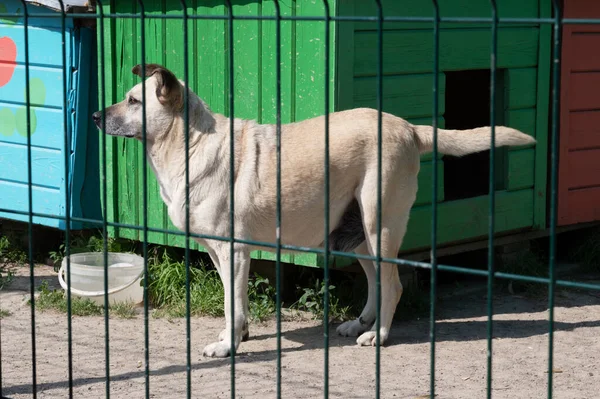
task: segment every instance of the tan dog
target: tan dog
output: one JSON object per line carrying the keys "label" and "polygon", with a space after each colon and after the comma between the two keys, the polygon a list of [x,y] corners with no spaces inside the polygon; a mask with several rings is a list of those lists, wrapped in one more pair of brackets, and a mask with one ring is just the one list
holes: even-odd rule
{"label": "tan dog", "polygon": [[[377,233],[377,110],[363,108],[332,113],[330,117],[330,249],[375,256]],[[281,126],[281,196],[282,212],[281,243],[307,247],[318,247],[324,244],[324,134],[325,120],[323,116]],[[205,103],[189,90],[189,133],[190,229],[191,233],[230,237],[230,157],[230,118],[211,112]],[[149,63],[146,67],[147,157],[160,185],[160,193],[167,206],[170,219],[178,229],[185,229],[185,179],[184,86],[169,70]],[[274,243],[276,239],[276,125],[260,125],[254,121],[234,119],[235,149],[235,238]],[[432,151],[433,134],[431,126],[416,126],[388,113],[382,113],[382,209],[381,257],[396,258],[405,234],[410,210],[416,196],[421,154]],[[226,327],[219,336],[219,341],[204,347],[204,355],[222,357],[230,355],[232,327],[235,335],[235,349],[248,335],[248,280],[251,245],[236,243],[234,251],[234,287],[231,286],[229,241],[199,240],[212,259],[224,285]],[[131,89],[124,100],[106,109],[106,134],[142,140],[142,82]],[[358,336],[358,345],[374,345],[376,338],[375,324],[376,312],[376,265],[372,261],[359,260],[368,278],[368,297],[366,305],[358,319],[341,324],[336,331],[343,336]],[[440,153],[458,156],[490,149],[490,127],[462,131],[438,129],[438,147]],[[395,264],[381,263],[381,298],[380,343],[388,339],[394,313],[402,293],[402,287]],[[496,130],[496,146],[535,144],[533,138],[514,129],[498,126]],[[102,126],[102,112],[95,112],[93,118],[98,128]],[[133,74],[141,75],[140,65],[133,68]],[[234,304],[229,298],[234,288]],[[231,319],[231,306],[236,316]]]}

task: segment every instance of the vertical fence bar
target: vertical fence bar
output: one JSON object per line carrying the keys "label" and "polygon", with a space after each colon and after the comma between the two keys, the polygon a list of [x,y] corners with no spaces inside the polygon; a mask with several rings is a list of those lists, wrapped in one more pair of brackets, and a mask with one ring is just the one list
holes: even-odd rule
{"label": "vertical fence bar", "polygon": [[329,398],[329,304],[330,264],[329,243],[330,221],[330,174],[329,161],[330,157],[329,146],[330,139],[329,134],[329,77],[330,73],[329,69],[330,53],[330,25],[329,21],[330,15],[328,0],[323,0],[323,4],[325,9],[325,54],[324,83],[325,97],[324,101],[325,111],[324,117],[325,121],[324,134],[325,145],[324,154],[324,166],[325,176],[324,201],[325,205],[324,212],[324,284],[325,288],[324,295],[324,386],[324,397]]}
{"label": "vertical fence bar", "polygon": [[97,0],[97,8],[99,15],[99,26],[101,34],[99,36],[99,46],[100,54],[99,58],[100,82],[100,108],[102,115],[101,123],[102,131],[101,137],[102,155],[102,167],[101,171],[102,189],[102,223],[103,245],[104,287],[105,293],[104,302],[105,356],[105,395],[107,399],[110,397],[110,357],[109,334],[108,289],[108,244],[107,195],[107,159],[106,148],[107,144],[106,131],[106,83],[105,68],[104,17],[104,6],[101,0]]}
{"label": "vertical fence bar", "polygon": [[548,398],[552,398],[553,392],[553,349],[554,344],[553,340],[554,324],[554,300],[556,280],[555,270],[556,256],[556,239],[558,184],[558,143],[560,87],[560,74],[562,27],[562,12],[559,0],[553,0],[554,26],[553,35],[554,43],[552,93],[551,164],[551,183],[550,206],[550,243],[549,266],[548,301],[549,311],[549,333],[548,356]]}
{"label": "vertical fence bar", "polygon": [[377,49],[377,60],[378,64],[377,69],[377,208],[376,227],[377,231],[376,250],[376,318],[375,329],[376,327],[376,364],[375,395],[377,399],[380,397],[380,344],[381,308],[381,240],[382,218],[382,116],[382,93],[383,67],[382,63],[383,53],[383,12],[381,0],[375,0],[377,7],[377,32],[378,36]]}
{"label": "vertical fence bar", "polygon": [[438,192],[438,144],[437,140],[438,134],[438,119],[439,105],[438,101],[439,81],[439,31],[440,17],[438,1],[432,0],[434,9],[434,25],[433,29],[434,45],[433,86],[433,115],[432,119],[433,133],[433,154],[432,163],[433,167],[432,208],[431,254],[430,297],[430,398],[435,398],[435,370],[436,316],[437,284],[437,230],[438,208],[437,204]]}
{"label": "vertical fence bar", "polygon": [[146,118],[147,114],[146,104],[146,63],[145,40],[145,6],[143,0],[138,0],[138,4],[140,9],[140,17],[141,57],[142,100],[142,139],[143,155],[142,159],[143,187],[143,246],[144,270],[144,339],[145,367],[144,371],[145,375],[145,395],[146,399],[150,399],[149,344],[149,335],[148,284],[149,277],[148,264],[148,217],[147,204],[148,200],[147,163],[147,130],[147,122]]}
{"label": "vertical fence bar", "polygon": [[69,177],[70,167],[71,141],[68,133],[67,124],[67,72],[66,49],[66,15],[63,1],[59,0],[61,25],[61,44],[62,66],[63,94],[63,118],[64,140],[64,157],[65,171],[64,175],[65,189],[65,250],[66,270],[67,292],[67,328],[68,348],[67,352],[68,356],[68,387],[69,397],[73,398],[73,368],[72,359],[73,355],[72,344],[72,308],[70,256],[70,236],[71,220],[70,216],[71,208],[70,193],[71,186]]}
{"label": "vertical fence bar", "polygon": [[235,177],[235,153],[234,114],[234,48],[233,25],[233,8],[230,0],[225,1],[228,11],[228,15],[227,22],[229,46],[228,45],[229,73],[229,88],[228,93],[230,120],[229,130],[230,140],[230,155],[229,159],[230,173],[230,180],[229,184],[230,190],[230,211],[229,215],[230,229],[230,293],[231,341],[230,357],[231,371],[231,397],[235,399],[235,302],[234,288],[235,281],[234,277],[235,267],[235,201],[234,197],[235,193],[234,185]]}
{"label": "vertical fence bar", "polygon": [[281,369],[282,365],[281,360],[281,223],[282,219],[281,214],[281,13],[279,0],[273,0],[275,8],[276,24],[275,65],[276,63],[276,141],[276,195],[276,293],[276,326],[277,330],[276,334],[277,346],[277,369],[276,384],[277,398],[281,398]]}
{"label": "vertical fence bar", "polygon": [[487,312],[488,316],[487,325],[487,350],[486,354],[487,362],[487,399],[491,398],[492,386],[492,345],[493,323],[493,296],[494,262],[494,244],[495,222],[495,157],[496,153],[495,142],[495,131],[496,119],[495,115],[496,107],[497,39],[497,30],[498,26],[497,6],[495,0],[490,0],[492,15],[492,20],[490,70],[490,114],[491,140],[489,165],[489,215],[488,238],[488,263],[487,296]]}
{"label": "vertical fence bar", "polygon": [[184,70],[183,74],[184,82],[184,91],[183,95],[184,103],[184,125],[185,147],[185,259],[186,281],[186,372],[187,398],[191,399],[191,386],[192,382],[191,375],[191,313],[190,270],[190,264],[189,260],[190,254],[190,208],[189,199],[190,195],[189,172],[189,95],[188,91],[189,87],[188,79],[189,81],[188,26],[188,14],[186,0],[180,0],[183,12],[183,50]]}
{"label": "vertical fence bar", "polygon": [[29,243],[28,252],[30,272],[30,291],[31,313],[31,334],[32,356],[32,390],[33,398],[37,399],[36,343],[35,334],[35,282],[33,252],[33,214],[32,175],[31,134],[30,74],[29,51],[29,36],[28,32],[29,26],[29,17],[28,6],[25,0],[20,0],[23,7],[25,52],[24,56],[25,64],[25,88],[26,110],[27,144],[27,164],[28,186],[28,241]]}

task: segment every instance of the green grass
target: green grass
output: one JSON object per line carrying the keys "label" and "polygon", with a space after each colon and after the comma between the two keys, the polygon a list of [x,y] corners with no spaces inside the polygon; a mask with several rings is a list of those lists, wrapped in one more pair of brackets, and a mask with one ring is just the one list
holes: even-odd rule
{"label": "green grass", "polygon": [[[156,317],[166,317],[173,318],[186,316],[186,270],[184,262],[175,260],[165,249],[160,255],[158,249],[148,262],[149,274],[149,282],[148,286],[150,301],[156,308],[153,314]],[[205,315],[219,317],[224,315],[224,293],[220,278],[216,270],[211,270],[202,263],[198,265],[190,265],[190,315]]]}
{"label": "green grass", "polygon": [[[39,295],[35,302],[36,306],[36,310],[45,311],[53,310],[63,313],[67,313],[67,294],[61,289],[55,289],[51,290],[48,286],[47,282],[43,282],[38,289]],[[71,301],[71,314],[74,316],[100,316],[104,315],[104,308],[89,299],[72,296]],[[129,303],[117,303],[110,306],[109,314],[122,318],[127,319],[135,317],[136,313],[133,305]]]}
{"label": "green grass", "polygon": [[0,291],[14,279],[14,274],[12,270],[6,266],[11,263],[24,263],[27,259],[25,252],[15,247],[6,236],[0,236]]}
{"label": "green grass", "polygon": [[0,236],[0,263],[25,263],[27,260],[27,255],[22,249],[18,248],[11,242],[7,236]]}
{"label": "green grass", "polygon": [[[57,289],[53,290],[49,289],[47,282],[43,282],[39,288],[39,295],[35,302],[36,306],[36,310],[44,311],[53,310],[65,313],[67,312],[67,302],[66,293],[62,290]],[[72,296],[71,301],[71,314],[75,316],[94,316],[103,314],[102,308],[90,300]]]}
{"label": "green grass", "polygon": [[11,283],[14,278],[14,273],[10,270],[3,267],[0,267],[0,290],[1,290],[6,286]]}
{"label": "green grass", "polygon": [[134,304],[126,302],[121,303],[116,303],[110,306],[109,313],[111,315],[115,315],[119,318],[124,319],[130,319],[135,318],[137,314],[135,308]]}
{"label": "green grass", "polygon": [[[317,278],[309,287],[305,287],[297,286],[297,290],[303,293],[298,300],[288,307],[292,310],[297,310],[310,313],[316,319],[323,318],[324,314],[324,296],[326,287],[323,281]],[[343,321],[350,318],[351,306],[342,306],[339,299],[336,294],[336,286],[329,284],[329,321]]]}
{"label": "green grass", "polygon": [[3,309],[0,308],[0,319],[5,318],[11,315],[12,314],[9,310]]}
{"label": "green grass", "polygon": [[269,280],[255,273],[253,278],[250,279],[248,288],[249,302],[249,319],[256,321],[263,321],[274,315],[276,311],[276,307],[275,298],[276,294],[275,287],[269,284]]}
{"label": "green grass", "polygon": [[586,234],[579,235],[580,239],[576,241],[569,252],[569,259],[579,264],[582,272],[600,272],[600,229],[596,228]]}

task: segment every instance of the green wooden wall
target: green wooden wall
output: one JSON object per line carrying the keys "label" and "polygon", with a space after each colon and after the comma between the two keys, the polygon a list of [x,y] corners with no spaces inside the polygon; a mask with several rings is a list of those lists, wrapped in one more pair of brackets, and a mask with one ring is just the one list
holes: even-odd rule
{"label": "green wooden wall", "polygon": [[[283,123],[306,119],[323,114],[325,109],[324,81],[325,77],[325,22],[306,22],[282,21],[281,26],[281,110]],[[255,119],[264,123],[276,123],[276,106],[275,21],[235,20],[233,36],[234,50],[234,116]],[[189,20],[189,86],[208,103],[213,111],[229,115],[228,103],[229,71],[228,51],[231,40],[227,35],[227,20]],[[108,221],[142,226],[143,222],[143,198],[142,149],[140,143],[130,140],[109,138],[108,156]],[[140,20],[118,18],[106,22],[104,31],[106,66],[106,100],[109,105],[122,99],[127,90],[140,81],[131,72],[131,68],[141,62]],[[183,39],[183,22],[179,19],[146,19],[146,61],[165,65],[183,79],[184,44]],[[148,167],[148,221],[150,227],[176,229],[169,221],[167,211],[160,197],[156,179]],[[294,1],[280,2],[281,15],[306,16],[325,15],[322,1],[302,0]],[[274,1],[232,0],[234,15],[259,16],[275,16]],[[228,15],[223,0],[198,0],[188,2],[188,15]],[[148,15],[170,14],[182,15],[179,0],[144,0]],[[334,26],[332,22],[330,72],[330,111],[335,110],[335,67]],[[149,242],[179,246],[185,245],[183,237],[161,233],[149,233]],[[105,9],[106,13],[139,13],[135,2],[112,1]],[[110,228],[109,235],[139,240],[143,237],[142,232],[134,229]],[[295,255],[297,263],[316,265],[316,255]],[[270,258],[271,254],[256,251],[252,256]],[[295,261],[288,256],[286,261]],[[194,242],[192,248],[199,248]]]}
{"label": "green wooden wall", "polygon": [[[521,25],[501,25],[498,36],[498,67],[505,70],[502,81],[504,100],[500,115],[504,123],[535,135],[539,142],[535,147],[513,149],[500,156],[505,189],[497,194],[497,232],[528,228],[543,228],[545,219],[546,160],[550,39],[550,27]],[[384,110],[418,123],[430,124],[432,116],[433,37],[431,23],[386,23],[384,27]],[[286,21],[281,24],[282,122],[290,122],[324,114],[324,22]],[[234,78],[235,116],[271,123],[275,122],[275,23],[270,21],[234,20]],[[376,26],[373,22],[332,22],[331,55],[331,111],[363,106],[376,107]],[[228,49],[227,20],[194,20],[189,22],[189,79],[191,88],[206,101],[213,110],[228,115]],[[109,138],[108,155],[108,220],[114,222],[143,225],[142,145],[130,140]],[[482,24],[442,24],[440,37],[439,124],[444,127],[445,71],[490,68],[490,27]],[[107,104],[120,101],[128,89],[140,80],[129,71],[141,61],[140,21],[132,19],[107,20],[103,34],[105,42]],[[443,202],[443,162],[439,160],[439,241],[443,243],[472,239],[487,234],[488,196]],[[161,63],[183,78],[183,36],[181,20],[146,19],[146,62]],[[421,165],[419,193],[402,250],[426,247],[430,239],[431,185],[432,167],[431,156],[423,156]],[[503,0],[499,6],[500,16],[522,17],[550,16],[549,0]],[[153,174],[148,169],[148,214],[150,227],[175,229],[170,222]],[[489,0],[439,0],[442,16],[490,16]],[[383,0],[384,15],[433,16],[429,1]],[[337,15],[376,15],[375,2],[359,0],[330,0],[330,9]],[[291,0],[280,4],[283,15],[324,16],[322,0]],[[274,15],[273,0],[234,0],[234,15]],[[223,0],[188,0],[190,15],[227,15]],[[181,14],[179,0],[146,0],[146,13],[151,14]],[[312,254],[284,255],[284,261],[309,266],[322,265],[322,258]],[[150,243],[184,246],[183,237],[161,233],[149,233]],[[112,1],[104,12],[123,13],[140,12],[133,3]],[[110,228],[111,236],[141,239],[143,234],[135,229]],[[266,251],[254,251],[254,258],[274,259],[274,255]],[[337,259],[338,266],[348,263]]]}
{"label": "green wooden wall", "polygon": [[[536,146],[521,147],[497,152],[497,165],[505,189],[496,193],[496,229],[498,233],[527,229],[541,229],[545,224],[547,124],[548,112],[550,49],[550,32],[548,26],[499,24],[497,65],[499,69],[497,91],[502,91],[504,101],[498,104],[497,120],[535,136],[539,142]],[[433,51],[434,47],[432,23],[410,22],[384,23],[383,52],[383,109],[415,123],[432,124]],[[337,93],[339,110],[363,106],[376,107],[377,55],[377,26],[375,22],[339,22]],[[490,68],[491,31],[490,24],[443,23],[440,28],[439,59],[438,126],[444,127],[446,72]],[[438,162],[439,244],[470,240],[487,235],[489,203],[487,196],[444,202],[443,193],[444,164],[441,158]],[[431,242],[432,157],[427,155],[422,157],[418,194],[402,249],[409,250],[428,247]],[[492,17],[489,0],[439,0],[441,17]],[[505,0],[498,3],[499,17],[537,17],[550,15],[550,0]],[[383,0],[383,16],[434,16],[431,1]],[[340,15],[378,15],[374,2],[355,0],[340,0],[338,6]]]}

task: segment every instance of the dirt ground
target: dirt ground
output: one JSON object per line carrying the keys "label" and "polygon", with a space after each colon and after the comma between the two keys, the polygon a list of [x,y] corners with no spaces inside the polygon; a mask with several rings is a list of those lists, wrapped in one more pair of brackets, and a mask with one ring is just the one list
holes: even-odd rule
{"label": "dirt ground", "polygon": [[[493,398],[546,398],[547,384],[548,325],[546,301],[505,294],[495,297],[493,353]],[[484,398],[486,383],[486,293],[478,292],[449,295],[439,302],[436,354],[436,380],[437,398]],[[554,398],[597,398],[600,387],[600,298],[596,292],[559,292],[555,308]],[[381,398],[418,398],[428,394],[430,361],[429,326],[427,319],[395,323],[389,341],[381,351]],[[32,397],[31,319],[29,307],[24,303],[29,282],[26,269],[0,293],[0,306],[13,314],[1,320],[1,378],[3,396],[16,399]],[[283,325],[281,364],[282,396],[290,398],[315,398],[323,396],[323,327],[317,322],[285,321]],[[172,321],[150,318],[150,396],[156,398],[184,398],[186,393],[186,339],[184,319]],[[144,362],[144,331],[143,316],[132,319],[110,319],[110,392],[112,398],[143,398],[145,393]],[[271,398],[276,396],[277,351],[275,322],[251,325],[251,339],[240,346],[235,366],[236,398]],[[67,316],[62,313],[36,312],[37,380],[38,398],[68,398]],[[354,339],[336,336],[332,325],[330,341],[329,386],[331,398],[374,398],[375,380],[375,348],[356,347]],[[106,389],[105,370],[104,317],[73,317],[73,396],[83,398],[104,398]],[[230,386],[230,359],[208,359],[201,356],[203,347],[215,340],[224,323],[223,319],[192,318],[192,397],[221,398],[231,397]],[[57,287],[56,274],[48,267],[36,268],[38,285],[44,278]]]}

